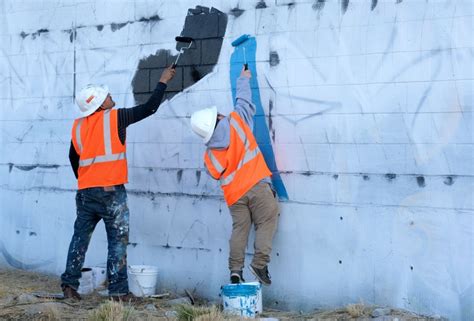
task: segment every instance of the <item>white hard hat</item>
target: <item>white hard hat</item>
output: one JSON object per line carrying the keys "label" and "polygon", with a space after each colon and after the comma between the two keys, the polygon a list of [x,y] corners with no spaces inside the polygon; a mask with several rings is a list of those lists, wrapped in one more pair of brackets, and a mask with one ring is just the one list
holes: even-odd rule
{"label": "white hard hat", "polygon": [[97,85],[89,84],[82,88],[76,97],[76,102],[79,107],[82,117],[86,117],[90,115],[96,111],[103,103],[109,94],[109,90],[107,86],[103,85]]}
{"label": "white hard hat", "polygon": [[193,132],[202,138],[204,143],[207,143],[210,139],[214,131],[217,119],[217,109],[216,105],[211,107],[207,108],[197,111],[192,114],[190,119],[191,125]]}

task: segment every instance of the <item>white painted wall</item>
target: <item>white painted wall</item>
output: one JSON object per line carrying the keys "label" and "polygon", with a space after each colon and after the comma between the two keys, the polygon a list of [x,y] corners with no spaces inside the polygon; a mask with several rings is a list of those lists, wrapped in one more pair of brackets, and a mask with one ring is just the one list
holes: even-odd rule
{"label": "white painted wall", "polygon": [[[197,109],[214,103],[224,110],[231,110],[229,59],[233,49],[230,43],[244,32],[257,37],[257,64],[262,102],[268,116],[268,100],[273,99],[272,119],[275,136],[273,148],[290,200],[281,204],[282,211],[270,269],[275,284],[263,291],[268,306],[307,310],[359,302],[398,307],[425,314],[446,316],[453,320],[474,319],[473,150],[473,4],[471,0],[447,1],[404,0],[376,1],[373,11],[369,1],[329,1],[318,10],[314,1],[266,0],[267,9],[255,9],[256,1],[172,1],[8,0],[0,2],[0,252],[0,263],[59,274],[63,271],[75,216],[75,180],[67,159],[72,121],[77,116],[72,99],[76,70],[76,90],[89,81],[107,83],[119,106],[134,106],[131,83],[139,59],[161,49],[174,50],[174,36],[180,33],[188,9],[198,4],[215,7],[226,13],[237,6],[245,11],[239,18],[230,15],[219,61],[214,72],[185,92],[164,103],[156,115],[128,129],[128,143],[130,172],[129,205],[131,212],[131,243],[128,263],[159,265],[160,287],[175,290],[196,289],[197,294],[216,299],[221,285],[228,281],[227,258],[231,222],[218,185],[206,176],[202,163],[203,147],[188,129],[188,116]],[[106,264],[106,240],[102,224],[94,234],[86,265]],[[281,64],[269,66],[269,51],[278,51]],[[113,33],[109,24],[136,21]],[[137,21],[157,14],[163,19],[153,24]],[[78,27],[76,40],[71,43],[69,29]],[[30,34],[42,29],[50,30],[35,37]],[[349,2],[346,12],[340,7]]]}

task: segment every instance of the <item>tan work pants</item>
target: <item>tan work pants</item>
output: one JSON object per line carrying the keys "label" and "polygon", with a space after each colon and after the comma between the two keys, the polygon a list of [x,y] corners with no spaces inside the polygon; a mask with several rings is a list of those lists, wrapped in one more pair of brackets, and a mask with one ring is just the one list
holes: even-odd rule
{"label": "tan work pants", "polygon": [[240,271],[244,268],[245,249],[248,242],[249,233],[252,223],[254,223],[255,231],[254,255],[251,265],[260,269],[267,265],[270,261],[270,256],[272,248],[272,240],[277,227],[279,211],[278,203],[268,183],[259,182],[235,203],[229,207],[233,222],[233,227],[230,244],[229,267],[230,271]]}

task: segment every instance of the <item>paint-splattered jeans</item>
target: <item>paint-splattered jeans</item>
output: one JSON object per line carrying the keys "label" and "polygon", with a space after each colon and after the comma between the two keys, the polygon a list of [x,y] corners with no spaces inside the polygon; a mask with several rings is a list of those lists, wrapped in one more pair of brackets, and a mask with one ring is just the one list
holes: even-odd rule
{"label": "paint-splattered jeans", "polygon": [[129,230],[129,211],[127,205],[127,194],[124,185],[113,186],[114,191],[106,191],[101,187],[78,190],[76,195],[77,217],[74,226],[74,233],[69,248],[66,267],[66,271],[62,274],[61,278],[62,282],[61,286],[69,286],[75,289],[78,288],[85,256],[92,234],[97,223],[102,219],[104,220],[108,242],[107,273],[109,284],[108,289],[110,295],[121,295],[129,293],[127,275],[127,258],[126,251],[128,242]]}

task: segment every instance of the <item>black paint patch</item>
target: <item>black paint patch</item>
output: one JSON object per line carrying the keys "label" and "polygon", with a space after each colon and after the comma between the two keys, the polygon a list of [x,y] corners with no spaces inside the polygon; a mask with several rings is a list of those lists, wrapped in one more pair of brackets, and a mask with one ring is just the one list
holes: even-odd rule
{"label": "black paint patch", "polygon": [[335,174],[332,176],[334,180],[337,180],[339,176],[338,174]]}
{"label": "black paint patch", "polygon": [[11,168],[14,167],[20,170],[25,171],[30,171],[36,168],[44,168],[48,169],[53,168],[59,168],[59,165],[42,165],[38,164],[30,165],[21,165],[9,164],[10,168],[10,172],[11,172]]}
{"label": "black paint patch", "polygon": [[394,180],[395,179],[397,175],[393,173],[389,173],[385,174],[386,179],[390,181]]}
{"label": "black paint patch", "polygon": [[370,178],[368,175],[363,175],[363,180],[367,181],[371,179]]}
{"label": "black paint patch", "polygon": [[195,172],[197,184],[195,185],[199,185],[201,177],[201,172],[200,170],[196,170],[196,172]]}
{"label": "black paint patch", "polygon": [[305,172],[300,173],[305,176],[310,176],[313,174],[309,171],[305,171]]}
{"label": "black paint patch", "polygon": [[397,5],[398,4],[402,2],[404,0],[396,0]]}
{"label": "black paint patch", "polygon": [[123,23],[112,23],[110,26],[112,32],[114,32],[121,29],[127,25],[129,23],[127,22]]}
{"label": "black paint patch", "polygon": [[424,187],[426,186],[425,182],[425,178],[423,176],[419,176],[415,179],[417,179],[417,183],[419,187]]}
{"label": "black paint patch", "polygon": [[318,0],[313,4],[312,8],[315,10],[321,11],[324,8],[325,4],[325,0]]}
{"label": "black paint patch", "polygon": [[347,10],[349,4],[349,0],[341,0],[341,9],[343,14],[345,14],[345,13]]}
{"label": "black paint patch", "polygon": [[264,0],[262,0],[258,2],[255,8],[258,9],[262,9],[267,8],[267,6]]}
{"label": "black paint patch", "polygon": [[229,13],[229,14],[234,16],[236,18],[240,17],[244,12],[246,10],[241,9],[237,7],[232,9],[231,9]]}
{"label": "black paint patch", "polygon": [[273,51],[270,52],[269,61],[271,67],[278,65],[280,62],[279,56],[278,53],[279,52]]}
{"label": "black paint patch", "polygon": [[29,236],[37,236],[37,233],[35,232],[31,232],[30,231]]}
{"label": "black paint patch", "polygon": [[177,172],[177,178],[178,182],[181,182],[182,178],[183,170],[181,169],[180,168]]}
{"label": "black paint patch", "polygon": [[[177,94],[186,88],[191,86],[200,80],[212,71],[217,62],[220,53],[227,24],[227,15],[216,9],[202,6],[197,6],[188,10],[181,36],[192,37],[194,41],[190,49],[185,50],[180,57],[177,65],[175,77],[168,83],[164,99],[170,99]],[[155,87],[159,80],[164,69],[176,61],[177,55],[173,55],[167,50],[159,50],[154,54],[149,56],[139,61],[137,70],[132,81],[132,85],[135,102],[139,104],[146,102],[153,92]],[[161,20],[157,15],[155,18],[151,17],[146,20],[143,18],[139,21],[156,21]],[[177,43],[176,49],[179,50],[183,47],[187,47],[187,44]]]}
{"label": "black paint patch", "polygon": [[30,171],[38,167],[37,165],[15,165],[15,168],[19,169],[23,171]]}
{"label": "black paint patch", "polygon": [[202,77],[202,76],[198,70],[197,70],[195,66],[191,66],[191,74],[190,72],[192,80],[195,82],[199,81]]}
{"label": "black paint patch", "polygon": [[142,17],[144,18],[139,19],[140,22],[157,22],[161,20],[163,20],[157,15],[153,15],[155,16],[152,16],[148,18]]}
{"label": "black paint patch", "polygon": [[23,30],[20,34],[20,35],[24,40],[29,34],[24,32]]}
{"label": "black paint patch", "polygon": [[128,245],[134,247],[134,248],[139,244],[135,243],[129,242]]}
{"label": "black paint patch", "polygon": [[376,8],[378,1],[379,0],[372,0],[371,7],[371,11],[372,11]]}
{"label": "black paint patch", "polygon": [[11,173],[14,165],[12,163],[8,163],[9,169],[9,173]]}
{"label": "black paint patch", "polygon": [[49,30],[47,29],[40,29],[35,32],[31,34],[32,38],[32,39],[36,39],[37,36],[38,38],[41,34],[45,33],[49,33]]}
{"label": "black paint patch", "polygon": [[66,30],[64,31],[69,33],[69,39],[72,44],[73,42],[77,37],[77,30],[75,29],[68,29],[70,30]]}
{"label": "black paint patch", "polygon": [[98,31],[102,31],[104,27],[103,25],[97,25],[96,27]]}
{"label": "black paint patch", "polygon": [[198,5],[194,8],[192,8],[188,9],[188,13],[194,15],[198,15],[203,13],[204,14],[208,14],[210,12],[208,7],[206,7]]}
{"label": "black paint patch", "polygon": [[443,183],[446,185],[450,186],[454,184],[454,178],[452,176],[448,176],[444,179]]}
{"label": "black paint patch", "polygon": [[293,2],[291,2],[287,4],[288,8],[288,9],[292,9],[295,5],[295,3]]}
{"label": "black paint patch", "polygon": [[269,130],[270,130],[273,143],[275,143],[275,129],[273,127],[273,120],[272,113],[274,105],[273,106],[273,102],[270,98],[269,103]]}
{"label": "black paint patch", "polygon": [[176,249],[180,250],[181,249],[192,250],[196,250],[209,252],[212,250],[205,248],[199,248],[191,247],[175,246],[171,246],[167,243],[166,245],[162,245],[163,248],[170,249]]}

